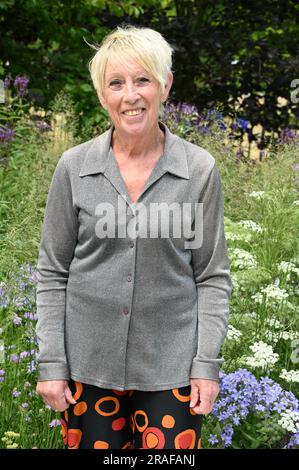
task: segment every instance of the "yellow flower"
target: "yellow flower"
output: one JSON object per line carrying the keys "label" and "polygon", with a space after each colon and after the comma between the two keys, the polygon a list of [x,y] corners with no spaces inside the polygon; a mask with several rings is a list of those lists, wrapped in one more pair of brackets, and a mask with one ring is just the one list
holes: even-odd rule
{"label": "yellow flower", "polygon": [[18,444],[16,443],[12,443],[14,444],[10,444],[6,446],[8,450],[9,449],[13,449],[18,448]]}

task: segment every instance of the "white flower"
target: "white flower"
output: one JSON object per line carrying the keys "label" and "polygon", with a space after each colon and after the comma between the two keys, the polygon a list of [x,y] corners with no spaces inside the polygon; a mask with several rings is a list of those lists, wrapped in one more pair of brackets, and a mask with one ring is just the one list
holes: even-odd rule
{"label": "white flower", "polygon": [[232,274],[230,275],[233,287],[234,290],[238,290],[240,286],[236,275],[234,273],[230,273]]}
{"label": "white flower", "polygon": [[251,312],[246,312],[245,315],[251,318],[255,319],[259,316],[258,315],[255,311]]}
{"label": "white flower", "polygon": [[299,200],[294,200],[293,203],[293,205],[299,205]]}
{"label": "white flower", "polygon": [[284,429],[292,433],[295,433],[299,431],[299,412],[288,410],[286,410],[281,413],[281,416],[278,422],[282,427]]}
{"label": "white flower", "polygon": [[284,379],[288,382],[294,382],[299,383],[299,370],[291,370],[287,371],[286,369],[282,369],[282,371],[280,375],[278,376]]}
{"label": "white flower", "polygon": [[246,269],[250,268],[255,267],[257,263],[256,262],[255,257],[250,253],[248,251],[237,248],[233,248],[235,249],[230,249],[229,251],[231,266],[235,268],[236,269]]}
{"label": "white flower", "polygon": [[250,346],[250,349],[254,352],[254,356],[246,356],[242,358],[242,362],[247,365],[253,367],[262,367],[262,368],[266,367],[271,368],[278,361],[279,355],[273,352],[272,346],[267,344],[262,341],[259,341]]}
{"label": "white flower", "polygon": [[242,337],[242,332],[238,330],[231,325],[229,323],[228,327],[227,338],[229,340],[237,340],[241,335]]}
{"label": "white flower", "polygon": [[265,322],[271,327],[272,327],[276,329],[280,329],[284,327],[284,326],[279,320],[272,318],[266,318],[266,320]]}
{"label": "white flower", "polygon": [[[271,303],[271,300],[277,301],[281,301],[289,295],[285,289],[280,288],[276,285],[275,284],[271,284],[261,289],[261,292],[265,294],[265,302],[267,303]],[[260,293],[257,293],[250,297],[255,300],[255,301],[259,303],[263,303],[264,296]]]}
{"label": "white flower", "polygon": [[243,233],[243,234],[226,231],[225,234],[226,239],[236,241],[234,240],[241,241],[250,241],[252,237],[253,236],[249,233]]}
{"label": "white flower", "polygon": [[279,286],[273,285],[269,285],[266,287],[261,289],[262,292],[266,294],[267,298],[279,299],[280,300],[288,297],[288,294],[286,290],[278,287]]}
{"label": "white flower", "polygon": [[264,336],[265,340],[266,340],[272,343],[272,344],[276,344],[280,338],[280,336],[279,332],[275,332],[270,330],[266,330],[264,333]]}
{"label": "white flower", "polygon": [[248,229],[258,232],[262,232],[263,230],[260,225],[251,220],[242,220],[237,223],[237,224],[242,226]]}
{"label": "white flower", "polygon": [[298,333],[294,331],[282,331],[280,334],[280,338],[284,339],[285,340],[290,340],[297,339],[298,337]]}
{"label": "white flower", "polygon": [[256,198],[259,199],[265,194],[265,191],[254,191],[250,193],[249,196],[250,197]]}
{"label": "white flower", "polygon": [[287,274],[286,279],[287,280],[289,281],[291,276],[292,271],[293,272],[297,275],[299,275],[299,270],[295,265],[294,263],[290,262],[282,261],[282,262],[278,264],[278,269],[286,274]]}

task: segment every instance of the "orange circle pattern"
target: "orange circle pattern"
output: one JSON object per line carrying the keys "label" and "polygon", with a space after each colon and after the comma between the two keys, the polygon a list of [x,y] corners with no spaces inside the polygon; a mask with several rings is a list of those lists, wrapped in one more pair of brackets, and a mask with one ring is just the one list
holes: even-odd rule
{"label": "orange circle pattern", "polygon": [[[196,421],[194,421],[195,430],[190,427],[173,433],[178,422],[175,416],[175,411],[171,414],[170,410],[176,409],[176,405],[172,404],[167,413],[162,414],[160,420],[160,425],[156,426],[149,425],[151,419],[146,410],[142,409],[137,409],[127,417],[123,416],[122,413],[118,414],[121,408],[121,397],[131,397],[137,391],[133,390],[118,391],[120,390],[109,390],[110,395],[104,395],[93,404],[82,395],[84,386],[81,382],[74,381],[75,389],[74,398],[78,401],[81,397],[85,400],[79,401],[76,405],[72,405],[62,413],[61,426],[61,432],[63,443],[69,449],[79,449],[82,438],[82,430],[72,423],[77,423],[74,417],[80,417],[87,413],[88,410],[92,411],[103,417],[114,417],[111,422],[111,432],[120,432],[128,425],[133,435],[139,433],[143,449],[161,449],[165,448],[167,432],[172,432],[173,438],[170,448],[179,449],[201,449],[201,444],[200,429],[196,432]],[[184,404],[190,401],[190,393],[187,395],[182,394],[180,389],[176,388],[169,391],[174,399],[187,406]],[[93,449],[110,449],[109,437],[107,440],[95,440],[93,444]],[[123,444],[122,449],[133,449],[135,440],[136,439],[128,440]],[[189,407],[189,415],[196,416],[196,413]],[[113,409],[110,411],[109,407],[112,403]],[[94,387],[96,392],[98,387]]]}

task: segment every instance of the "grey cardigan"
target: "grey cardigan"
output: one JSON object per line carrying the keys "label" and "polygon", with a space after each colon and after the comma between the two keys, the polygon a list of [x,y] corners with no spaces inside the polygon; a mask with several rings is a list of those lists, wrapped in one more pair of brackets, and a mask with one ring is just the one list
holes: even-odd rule
{"label": "grey cardigan", "polygon": [[[39,381],[65,379],[71,379],[105,388],[121,390],[133,389],[148,391],[163,390],[190,385],[190,378],[219,380],[219,369],[225,359],[217,357],[227,332],[229,312],[229,299],[232,287],[223,221],[223,196],[220,176],[214,158],[204,149],[173,134],[163,122],[159,121],[159,126],[166,134],[164,151],[149,177],[137,202],[132,203],[111,146],[112,126],[99,136],[66,150],[57,163],[49,190],[42,229],[37,268],[37,318],[36,331],[39,347],[37,359]],[[149,236],[149,232],[131,233],[103,236],[105,214],[114,212],[126,229],[126,224],[139,223],[137,207],[140,202],[147,209],[154,203],[166,203],[167,207],[175,203],[190,207],[189,222],[194,229],[198,213],[202,215],[202,242],[200,247],[190,244],[187,249],[185,243],[192,238],[188,231],[179,236],[171,229],[167,237],[158,229],[158,237]]]}

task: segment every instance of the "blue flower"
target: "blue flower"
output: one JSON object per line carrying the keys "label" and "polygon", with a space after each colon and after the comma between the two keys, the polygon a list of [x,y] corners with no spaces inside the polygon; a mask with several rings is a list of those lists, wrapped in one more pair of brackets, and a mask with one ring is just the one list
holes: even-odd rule
{"label": "blue flower", "polygon": [[208,440],[208,442],[212,444],[213,446],[214,444],[219,442],[219,440],[218,440],[216,435],[211,434]]}
{"label": "blue flower", "polygon": [[[240,368],[234,372],[229,374],[220,373],[220,392],[217,400],[211,413],[222,425],[221,435],[210,436],[212,441],[208,441],[213,445],[215,436],[223,447],[227,447],[231,445],[234,432],[234,427],[239,426],[253,414],[264,412],[266,417],[271,417],[272,414],[279,414],[286,410],[295,411],[299,409],[299,402],[291,392],[283,390],[281,386],[272,379],[268,377],[262,377],[259,381],[250,371]],[[294,439],[291,443],[296,441]]]}
{"label": "blue flower", "polygon": [[237,118],[237,123],[241,128],[244,133],[247,128],[249,123],[250,122],[242,118]]}
{"label": "blue flower", "polygon": [[49,423],[50,428],[51,427],[56,427],[61,425],[61,420],[57,419],[55,419],[53,420]]}

